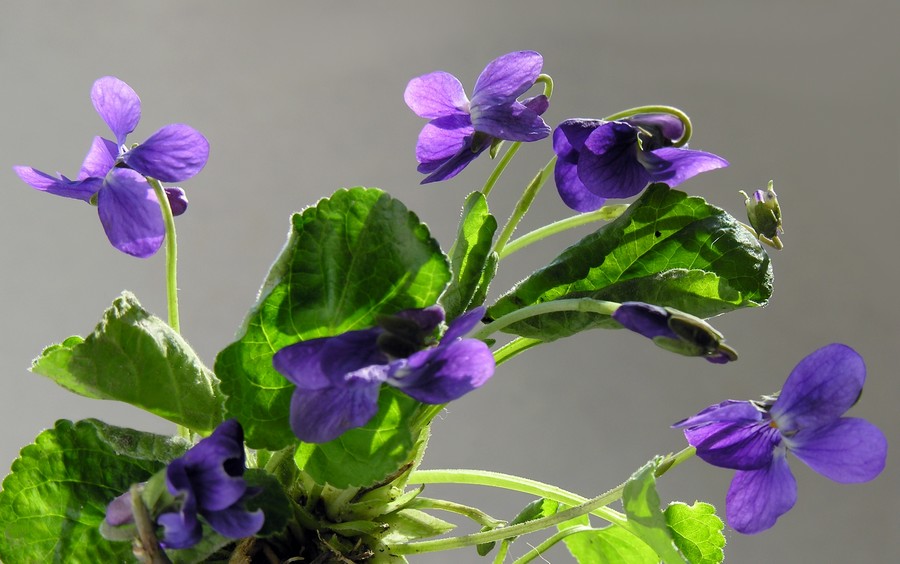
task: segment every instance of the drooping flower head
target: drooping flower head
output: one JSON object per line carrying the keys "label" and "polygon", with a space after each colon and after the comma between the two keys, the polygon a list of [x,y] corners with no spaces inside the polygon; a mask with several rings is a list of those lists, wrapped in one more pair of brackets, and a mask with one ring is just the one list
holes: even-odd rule
{"label": "drooping flower head", "polygon": [[607,198],[626,198],[636,195],[652,182],[661,182],[673,187],[700,173],[727,166],[726,160],[713,154],[673,146],[685,133],[684,124],[675,116],[667,114],[641,114],[618,121],[608,121],[585,119],[571,119],[563,121],[554,131],[553,146],[558,158],[555,168],[555,179],[559,193],[565,204],[581,213],[601,208]]}
{"label": "drooping flower head", "polygon": [[379,327],[347,332],[337,336],[303,341],[283,348],[273,356],[274,368],[297,386],[292,398],[290,419],[293,431],[302,441],[317,443],[330,441],[350,429],[365,425],[378,412],[378,396],[382,384],[387,384],[424,403],[439,404],[451,401],[482,385],[494,372],[494,359],[486,344],[476,339],[463,338],[483,317],[485,308],[476,308],[453,321],[438,343],[434,344],[433,335],[444,319],[444,312],[439,306],[405,311],[379,320]]}
{"label": "drooping flower head", "polygon": [[471,100],[467,97],[460,81],[449,73],[437,71],[413,79],[409,82],[404,94],[405,103],[419,116],[431,120],[420,133],[416,149],[419,172],[427,174],[422,184],[449,179],[457,174],[497,139],[524,142],[540,140],[548,136],[551,130],[540,117],[550,105],[546,96],[541,95],[521,101],[516,99],[531,88],[540,74],[543,61],[541,54],[531,51],[520,51],[504,55],[490,62],[476,81]]}
{"label": "drooping flower head", "polygon": [[688,356],[701,356],[711,363],[723,364],[737,359],[737,353],[723,342],[724,336],[701,319],[672,308],[666,308],[641,302],[624,302],[613,312],[612,317],[624,327],[652,340],[656,345],[669,351]]}
{"label": "drooping flower head", "polygon": [[[109,76],[96,80],[92,88],[91,97],[95,109],[114,134],[116,142],[97,136],[93,141],[75,181],[60,175],[54,176],[30,167],[18,166],[13,168],[21,179],[36,189],[60,196],[96,203],[101,222],[109,240],[116,249],[141,259],[153,255],[161,247],[165,231],[158,200],[146,177],[150,177],[163,182],[176,182],[192,178],[206,165],[210,147],[204,136],[189,126],[182,124],[167,125],[150,136],[144,143],[129,148],[125,143],[127,136],[136,128],[141,116],[141,101],[132,88],[117,78]],[[186,210],[187,202],[183,189],[169,186],[165,191],[174,215],[179,215]]]}
{"label": "drooping flower head", "polygon": [[[245,457],[242,426],[234,419],[221,423],[209,437],[201,440],[182,456],[172,461],[165,470],[166,487],[173,501],[162,509],[155,522],[162,528],[160,543],[163,548],[172,549],[191,548],[203,538],[202,525],[197,516],[202,516],[215,531],[225,537],[238,539],[255,535],[262,527],[265,518],[262,510],[248,511],[244,503],[258,493],[258,489],[249,487],[243,477],[245,470]],[[106,521],[112,527],[134,522],[131,508],[130,493],[126,492],[111,502],[107,509]]]}
{"label": "drooping flower head", "polygon": [[695,447],[700,458],[713,465],[737,470],[726,497],[726,518],[729,525],[739,532],[752,534],[771,528],[778,518],[792,508],[797,498],[797,485],[785,458],[790,451],[817,472],[839,483],[858,483],[874,479],[886,465],[887,439],[876,426],[863,419],[841,417],[860,397],[866,374],[863,358],[850,347],[834,343],[817,350],[805,358],[794,368],[777,398],[769,397],[759,402],[729,400],[707,408],[697,414],[674,425],[683,429],[689,444]]}

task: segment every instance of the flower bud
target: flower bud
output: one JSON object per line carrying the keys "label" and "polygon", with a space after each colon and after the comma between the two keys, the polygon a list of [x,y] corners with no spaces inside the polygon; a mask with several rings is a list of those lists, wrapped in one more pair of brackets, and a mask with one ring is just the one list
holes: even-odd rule
{"label": "flower bud", "polygon": [[755,191],[752,198],[743,191],[739,192],[744,196],[749,222],[759,239],[777,249],[783,248],[783,244],[778,237],[779,233],[783,233],[781,212],[776,193],[773,188],[773,181],[769,181],[767,191],[759,190]]}

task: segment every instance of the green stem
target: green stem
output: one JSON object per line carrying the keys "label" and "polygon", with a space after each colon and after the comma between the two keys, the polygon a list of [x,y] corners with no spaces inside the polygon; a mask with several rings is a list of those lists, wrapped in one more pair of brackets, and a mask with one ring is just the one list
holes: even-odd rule
{"label": "green stem", "polygon": [[474,332],[470,337],[483,340],[492,334],[512,324],[534,316],[555,312],[566,311],[591,312],[610,316],[620,305],[619,303],[588,298],[572,298],[574,299],[553,300],[524,307],[505,315]]}
{"label": "green stem", "polygon": [[594,531],[599,531],[600,529],[584,525],[580,525],[558,531],[537,546],[532,548],[524,555],[513,562],[513,564],[526,564],[539,556],[548,550],[558,542],[571,535],[583,532]]}
{"label": "green stem", "polygon": [[433,509],[446,511],[456,513],[466,517],[485,527],[492,529],[503,526],[507,522],[496,519],[476,508],[444,500],[430,498],[418,497],[406,507],[416,509]]}
{"label": "green stem", "polygon": [[649,105],[629,109],[603,118],[604,121],[614,121],[624,119],[636,115],[643,114],[662,113],[671,115],[679,119],[682,123],[684,127],[684,132],[680,139],[676,140],[672,140],[674,147],[680,147],[686,145],[690,139],[692,134],[692,127],[690,119],[684,112],[677,108],[669,106],[659,105]]}
{"label": "green stem", "polygon": [[513,358],[522,352],[542,343],[542,340],[522,337],[518,337],[493,352],[496,365],[499,365]]}
{"label": "green stem", "polygon": [[597,221],[609,221],[617,218],[628,208],[628,204],[612,204],[601,208],[592,212],[576,215],[544,226],[522,236],[507,244],[499,254],[501,260],[529,245],[548,237],[576,227]]}
{"label": "green stem", "polygon": [[487,197],[515,154],[516,154],[521,146],[522,142],[513,142],[506,151],[487,180],[482,190],[483,195]]}
{"label": "green stem", "polygon": [[[552,515],[495,530],[436,540],[397,545],[391,549],[397,554],[410,554],[448,550],[490,542],[494,542],[535,532],[590,513],[633,532],[631,525],[622,514],[605,506],[621,498],[626,482],[590,500],[552,485],[520,477],[495,472],[471,470],[417,470],[410,474],[409,483],[430,484],[442,483],[483,485],[516,491],[550,499],[573,507]],[[694,455],[696,451],[693,447],[688,447],[677,453],[666,456],[660,464],[655,474],[658,477]]]}
{"label": "green stem", "polygon": [[156,179],[148,178],[148,182],[153,188],[160,205],[165,227],[166,263],[167,302],[168,308],[168,323],[176,333],[180,333],[179,315],[177,289],[177,245],[174,218],[168,198],[160,182]]}
{"label": "green stem", "polygon": [[502,256],[503,249],[511,237],[518,224],[527,212],[537,195],[550,175],[550,171],[556,163],[557,158],[555,155],[538,173],[525,189],[508,221],[497,240],[493,250]]}

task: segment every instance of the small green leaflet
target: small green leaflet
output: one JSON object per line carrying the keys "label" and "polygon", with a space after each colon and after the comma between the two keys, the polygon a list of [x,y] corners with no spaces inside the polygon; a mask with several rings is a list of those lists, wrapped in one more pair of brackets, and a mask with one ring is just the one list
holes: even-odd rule
{"label": "small green leaflet", "polygon": [[[476,293],[482,281],[497,225],[496,219],[489,213],[486,199],[482,193],[475,191],[468,196],[464,205],[456,239],[450,253],[452,280],[439,301],[445,310],[448,322],[474,306],[481,305],[481,302],[473,303]],[[486,286],[489,280],[482,283]]]}
{"label": "small green leaflet", "polygon": [[719,564],[725,559],[723,550],[726,541],[723,533],[724,523],[715,513],[715,507],[710,504],[697,501],[691,506],[681,502],[675,502],[669,505],[665,512],[666,521],[675,543],[691,564]]}

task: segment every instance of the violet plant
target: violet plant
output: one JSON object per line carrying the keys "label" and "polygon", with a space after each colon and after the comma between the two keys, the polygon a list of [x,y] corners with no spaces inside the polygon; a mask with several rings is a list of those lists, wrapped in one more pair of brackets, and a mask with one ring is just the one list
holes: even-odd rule
{"label": "violet plant", "polygon": [[[628,329],[669,351],[719,364],[738,360],[738,354],[706,319],[740,309],[765,306],[773,290],[772,264],[760,241],[780,250],[781,210],[772,185],[745,198],[750,225],[677,187],[700,173],[728,166],[714,154],[687,148],[693,126],[684,111],[665,106],[637,107],[599,119],[567,119],[554,128],[550,158],[526,187],[502,230],[487,200],[523,142],[539,142],[552,134],[543,117],[554,89],[539,53],[521,50],[488,63],[468,99],[460,80],[443,71],[412,78],[403,97],[414,113],[429,120],[419,135],[415,154],[426,183],[450,180],[482,153],[501,157],[482,189],[465,196],[457,238],[443,248],[413,212],[381,189],[358,187],[339,190],[290,218],[290,232],[241,328],[208,369],[179,334],[174,217],[187,211],[183,189],[161,184],[186,180],[203,169],[210,147],[203,135],[183,123],[166,126],[139,145],[124,144],[140,118],[140,100],[129,86],[113,76],[97,80],[90,98],[117,140],[96,138],[75,181],[24,166],[14,170],[32,188],[95,205],[111,244],[125,253],[145,259],[166,243],[168,322],[145,311],[131,293],[123,292],[87,337],[74,336],[43,350],[30,369],[85,397],[123,401],[176,423],[176,436],[161,436],[90,420],[58,422],[22,450],[0,492],[0,557],[5,562],[405,562],[422,553],[456,550],[455,560],[505,562],[524,544],[516,563],[530,562],[561,541],[577,562],[715,563],[724,560],[724,523],[708,502],[660,504],[655,482],[693,456],[737,472],[726,497],[725,521],[740,534],[766,530],[798,501],[798,487],[785,461],[788,451],[834,482],[851,483],[875,479],[884,468],[888,444],[878,427],[862,419],[843,417],[862,392],[866,366],[850,346],[831,344],[802,358],[779,393],[756,401],[724,401],[678,423],[689,444],[676,453],[656,456],[616,487],[600,484],[591,499],[524,477],[473,470],[421,470],[431,426],[446,404],[503,375],[502,363],[587,329]],[[596,229],[491,301],[493,276],[511,255],[568,229],[589,224]],[[422,495],[426,483],[472,484],[524,492],[536,498],[518,514],[501,520],[479,508]],[[580,213],[512,239],[516,228],[551,174],[564,203]],[[468,533],[438,516],[448,512],[472,522]]]}

